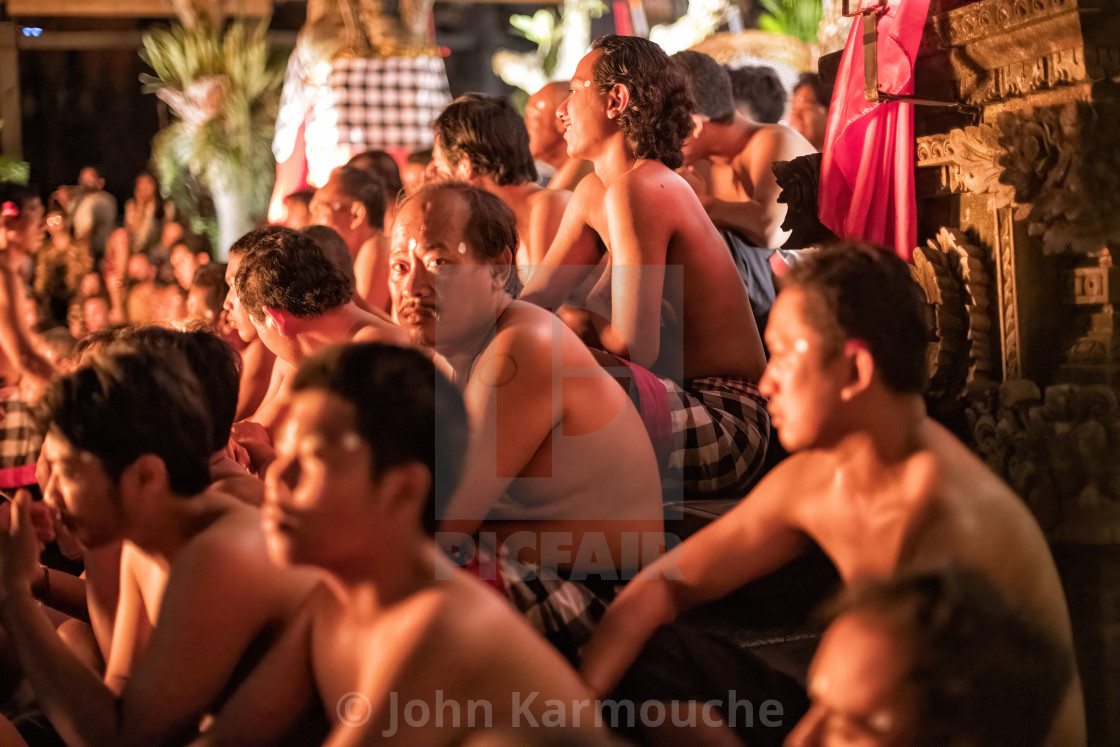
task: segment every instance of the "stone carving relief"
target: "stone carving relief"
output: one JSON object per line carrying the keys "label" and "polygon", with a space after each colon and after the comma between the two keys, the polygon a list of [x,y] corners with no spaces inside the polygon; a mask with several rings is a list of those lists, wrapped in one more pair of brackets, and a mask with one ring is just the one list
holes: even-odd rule
{"label": "stone carving relief", "polygon": [[1107,386],[1054,385],[1042,392],[1034,382],[1020,379],[973,388],[967,410],[969,425],[981,457],[1021,495],[1052,539],[1092,543],[1120,541],[1120,459],[1120,411],[1115,390]]}
{"label": "stone carving relief", "polygon": [[956,400],[965,396],[970,389],[989,380],[993,362],[991,339],[993,323],[989,290],[991,275],[986,267],[986,252],[960,231],[952,228],[942,228],[935,239],[915,250],[912,274],[925,293],[933,312],[933,328],[936,339],[931,341],[928,356],[930,368],[930,398]]}
{"label": "stone carving relief", "polygon": [[789,161],[777,161],[772,164],[772,169],[781,192],[777,202],[787,205],[786,216],[781,226],[783,230],[791,231],[791,235],[783,245],[783,249],[800,249],[820,244],[835,239],[835,235],[819,221],[818,200],[822,154],[815,153],[810,155],[800,156]]}
{"label": "stone carving relief", "polygon": [[984,0],[937,17],[935,28],[942,45],[946,47],[963,45],[991,36],[1002,35],[1018,27],[1034,23],[1076,8],[1076,0]]}
{"label": "stone carving relief", "polygon": [[1066,252],[1089,253],[1120,241],[1120,150],[1115,147],[1120,128],[1116,120],[1120,107],[1107,103],[1072,102],[1058,106],[1038,107],[1022,112],[1004,112],[998,118],[996,124],[1000,149],[997,160],[1002,170],[999,181],[1013,188],[1016,206],[1015,219],[1027,221],[1029,234],[1041,239],[1042,251],[1047,254]]}

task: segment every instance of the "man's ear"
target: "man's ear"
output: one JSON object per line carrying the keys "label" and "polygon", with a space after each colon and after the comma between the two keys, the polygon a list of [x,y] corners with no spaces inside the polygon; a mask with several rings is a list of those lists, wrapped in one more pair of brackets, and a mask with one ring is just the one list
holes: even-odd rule
{"label": "man's ear", "polygon": [[870,387],[875,375],[875,362],[866,343],[861,340],[847,340],[844,345],[842,356],[843,355],[849,368],[848,380],[841,392],[841,400],[850,401]]}
{"label": "man's ear", "polygon": [[517,272],[514,255],[510,248],[506,246],[497,257],[492,259],[491,263],[493,267],[493,276],[495,284],[495,288],[500,290],[505,288],[508,280],[508,273],[513,272]]}
{"label": "man's ear", "polygon": [[145,513],[147,509],[155,505],[154,496],[165,494],[170,488],[166,465],[161,458],[153,454],[143,454],[123,470],[119,482],[119,489],[125,512],[131,516]]}
{"label": "man's ear", "polygon": [[691,117],[693,124],[693,128],[690,137],[693,139],[697,139],[701,135],[706,123],[707,119],[700,115],[693,113]]}
{"label": "man's ear", "polygon": [[266,325],[272,325],[283,336],[288,337],[291,331],[292,325],[292,317],[287,312],[269,307],[264,307],[264,321]]}
{"label": "man's ear", "polygon": [[627,108],[630,98],[630,92],[627,86],[620,83],[615,83],[607,93],[607,116],[612,119],[617,118]]}
{"label": "man's ear", "polygon": [[349,226],[352,230],[363,225],[367,222],[367,213],[365,205],[360,201],[356,200],[350,205]]}
{"label": "man's ear", "polygon": [[433,478],[427,467],[419,462],[407,462],[383,471],[378,482],[378,493],[384,506],[393,512],[402,511],[409,521],[415,521],[418,529],[421,525],[421,520],[425,507]]}

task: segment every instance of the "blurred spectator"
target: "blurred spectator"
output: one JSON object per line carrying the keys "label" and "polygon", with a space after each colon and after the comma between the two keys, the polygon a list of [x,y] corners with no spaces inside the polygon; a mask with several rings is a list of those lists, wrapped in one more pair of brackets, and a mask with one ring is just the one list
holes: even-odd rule
{"label": "blurred spectator", "polygon": [[758,122],[774,124],[778,123],[784,113],[786,105],[786,92],[776,71],[768,66],[748,66],[736,69],[728,68],[736,109],[748,117]]}

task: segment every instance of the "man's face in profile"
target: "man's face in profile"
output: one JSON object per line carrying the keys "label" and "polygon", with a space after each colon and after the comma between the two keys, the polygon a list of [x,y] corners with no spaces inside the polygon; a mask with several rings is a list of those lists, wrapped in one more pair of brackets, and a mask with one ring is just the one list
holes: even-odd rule
{"label": "man's face in profile", "polygon": [[311,389],[295,393],[276,442],[276,458],[269,468],[265,480],[265,499],[262,516],[270,556],[277,565],[314,565],[331,568],[344,564],[375,538],[378,524],[377,482],[372,476],[372,453],[368,444],[356,434],[354,407],[343,399],[324,390]]}
{"label": "man's face in profile", "polygon": [[51,427],[44,438],[42,460],[45,473],[49,476],[43,488],[44,500],[57,515],[62,525],[86,548],[95,549],[119,540],[123,533],[124,522],[118,486],[113,483],[99,459],[92,454],[77,448],[55,429]]}
{"label": "man's face in profile", "polygon": [[841,391],[847,379],[844,358],[829,351],[824,336],[810,322],[806,312],[810,305],[822,303],[811,292],[795,286],[781,292],[772,308],[765,335],[771,356],[759,384],[760,392],[768,398],[772,425],[777,429],[781,443],[790,452],[814,447],[836,436],[833,415],[841,400]]}

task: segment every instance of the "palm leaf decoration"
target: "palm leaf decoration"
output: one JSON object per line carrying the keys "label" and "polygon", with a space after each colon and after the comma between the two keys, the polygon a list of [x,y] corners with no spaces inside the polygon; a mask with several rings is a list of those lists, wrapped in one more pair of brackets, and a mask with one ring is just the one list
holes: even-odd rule
{"label": "palm leaf decoration", "polygon": [[238,20],[230,22],[222,31],[214,31],[208,24],[196,23],[189,26],[179,23],[144,34],[142,57],[155,74],[139,76],[145,93],[154,93],[171,108],[176,120],[158,133],[152,143],[153,159],[163,184],[175,202],[188,210],[197,206],[198,187],[236,189],[247,197],[254,212],[265,212],[275,176],[271,145],[283,70],[270,55],[267,42],[267,21],[250,25]]}
{"label": "palm leaf decoration", "polygon": [[806,43],[813,43],[817,40],[818,30],[823,18],[823,3],[819,0],[760,0],[760,4],[768,11],[759,18],[759,28],[764,31],[778,33],[797,38]]}

